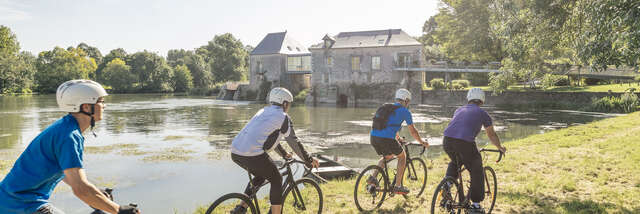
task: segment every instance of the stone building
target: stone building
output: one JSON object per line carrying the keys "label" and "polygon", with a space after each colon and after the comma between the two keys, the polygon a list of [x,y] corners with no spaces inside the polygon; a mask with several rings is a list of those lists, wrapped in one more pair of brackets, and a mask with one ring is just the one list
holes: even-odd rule
{"label": "stone building", "polygon": [[248,87],[251,91],[257,92],[256,100],[260,101],[264,100],[269,90],[274,87],[283,87],[287,88],[295,94],[299,91],[310,87],[311,70],[311,54],[308,49],[295,40],[286,32],[268,33],[250,54],[250,71],[249,78],[250,83]]}
{"label": "stone building", "polygon": [[400,29],[351,32],[342,32],[334,37],[325,34],[322,43],[310,47],[312,58],[312,66],[313,74],[311,80],[312,90],[306,104],[318,104],[327,103],[347,106],[362,105],[376,105],[382,102],[388,102],[392,101],[396,88],[408,88],[413,94],[413,103],[421,103],[421,94],[424,77],[423,72],[409,71],[408,67],[418,67],[423,64],[422,49],[423,45]]}

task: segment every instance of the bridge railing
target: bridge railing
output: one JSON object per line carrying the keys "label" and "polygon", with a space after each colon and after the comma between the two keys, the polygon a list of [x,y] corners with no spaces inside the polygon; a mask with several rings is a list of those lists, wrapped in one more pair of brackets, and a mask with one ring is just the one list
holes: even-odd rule
{"label": "bridge railing", "polygon": [[484,64],[479,63],[475,62],[469,63],[451,63],[445,62],[427,63],[421,64],[420,62],[416,61],[410,63],[394,61],[393,68],[429,68],[452,69],[472,69],[477,70],[481,69],[490,70],[497,70],[502,67],[501,63],[497,62],[491,62]]}

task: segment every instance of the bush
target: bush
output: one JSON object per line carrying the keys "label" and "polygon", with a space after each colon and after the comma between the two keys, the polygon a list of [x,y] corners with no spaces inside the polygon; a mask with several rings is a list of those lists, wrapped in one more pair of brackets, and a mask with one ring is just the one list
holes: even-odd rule
{"label": "bush", "polygon": [[305,89],[301,91],[294,97],[294,103],[303,104],[305,101],[306,97],[309,92],[309,89]]}
{"label": "bush", "polygon": [[512,73],[511,72],[503,71],[505,72],[495,73],[491,73],[490,76],[490,82],[489,84],[493,93],[498,94],[499,94],[507,90],[509,86],[513,83],[515,79]]}
{"label": "bush", "polygon": [[430,82],[431,87],[435,90],[441,90],[446,88],[444,80],[441,78],[434,78],[436,79],[432,79]]}
{"label": "bush", "polygon": [[630,113],[636,111],[640,103],[639,103],[637,95],[633,93],[626,92],[619,97],[612,96],[608,97],[604,97],[599,99],[594,98],[591,105],[588,110],[600,112]]}
{"label": "bush", "polygon": [[545,88],[549,88],[555,86],[568,86],[569,84],[569,79],[565,76],[561,75],[557,75],[547,74],[543,77],[542,82],[542,86]]}
{"label": "bush", "polygon": [[470,85],[470,81],[466,80],[454,80],[453,79],[452,84],[458,84],[462,86],[462,88],[468,88]]}
{"label": "bush", "polygon": [[448,86],[450,87],[448,88],[455,90],[461,90],[465,88],[463,85],[458,82],[454,82]]}
{"label": "bush", "polygon": [[585,85],[594,85],[605,84],[606,82],[607,81],[603,80],[592,78],[585,78],[584,81]]}

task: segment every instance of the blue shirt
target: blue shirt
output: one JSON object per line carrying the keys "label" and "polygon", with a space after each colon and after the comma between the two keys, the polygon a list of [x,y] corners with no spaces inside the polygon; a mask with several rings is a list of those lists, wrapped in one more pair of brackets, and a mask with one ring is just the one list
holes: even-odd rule
{"label": "blue shirt", "polygon": [[398,103],[393,104],[397,106],[402,106],[398,108],[389,116],[386,128],[381,130],[372,129],[370,133],[371,136],[375,136],[377,137],[395,139],[397,133],[403,125],[401,124],[405,121],[408,126],[413,124],[411,112],[409,110]]}
{"label": "blue shirt", "polygon": [[488,113],[475,104],[468,104],[457,109],[454,114],[453,118],[444,132],[444,136],[452,138],[463,140],[469,142],[474,142],[477,135],[480,131],[482,126],[487,127],[492,126],[492,120]]}
{"label": "blue shirt", "polygon": [[82,168],[84,141],[81,131],[75,118],[69,114],[58,120],[48,127],[34,139],[16,161],[12,169],[0,183],[0,213],[5,214],[31,214],[43,205],[47,204],[49,198],[55,187],[64,177],[63,170],[71,168]]}

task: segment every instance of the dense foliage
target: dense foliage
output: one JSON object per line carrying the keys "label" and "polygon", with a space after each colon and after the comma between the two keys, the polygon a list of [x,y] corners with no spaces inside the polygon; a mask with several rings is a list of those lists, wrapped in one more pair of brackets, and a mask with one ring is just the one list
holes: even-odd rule
{"label": "dense foliage", "polygon": [[515,81],[529,82],[535,88],[535,82],[544,78],[548,74],[566,71],[569,65],[587,65],[601,70],[609,66],[637,66],[640,60],[640,21],[640,1],[620,0],[586,0],[582,1],[562,0],[441,0],[439,12],[425,21],[423,28],[424,34],[420,39],[425,45],[425,54],[427,58],[451,61],[501,61],[505,72],[490,76],[495,91],[502,91]]}
{"label": "dense foliage", "polygon": [[20,52],[20,46],[15,35],[8,27],[0,26],[0,94],[9,93],[29,93],[33,92],[48,93],[53,93],[59,84],[70,79],[93,79],[103,84],[112,91],[116,93],[179,92],[201,92],[209,95],[211,90],[222,83],[229,81],[242,81],[247,79],[248,67],[248,54],[252,47],[243,45],[239,40],[229,33],[216,36],[206,44],[194,50],[170,50],[166,58],[154,52],[142,51],[130,54],[120,48],[112,50],[104,56],[97,48],[84,43],[66,49],[57,47],[51,50],[42,52],[36,57],[27,52]]}

